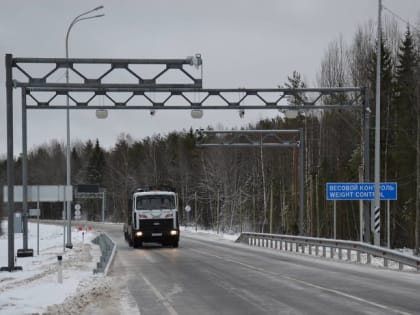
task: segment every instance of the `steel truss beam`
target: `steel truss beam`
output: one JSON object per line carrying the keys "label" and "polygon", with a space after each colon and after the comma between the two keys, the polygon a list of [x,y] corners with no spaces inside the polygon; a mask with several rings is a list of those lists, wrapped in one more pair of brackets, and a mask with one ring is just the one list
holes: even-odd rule
{"label": "steel truss beam", "polygon": [[75,199],[102,199],[105,193],[106,192],[90,193],[81,193],[77,192],[76,194],[75,192]]}
{"label": "steel truss beam", "polygon": [[[300,141],[293,139],[282,139],[279,135],[299,135],[300,130],[250,130],[228,131],[198,130],[198,135],[227,135],[229,138],[220,139],[220,137],[213,139],[217,142],[209,142],[205,143],[200,141],[196,146],[204,148],[209,147],[268,147],[299,148]],[[204,139],[210,141],[213,140],[209,137]],[[254,139],[258,137],[258,141]]]}
{"label": "steel truss beam", "polygon": [[[66,106],[60,102],[60,96],[69,96],[72,103],[69,108],[74,109],[185,109],[195,109],[199,108],[208,109],[242,109],[318,110],[322,109],[361,110],[363,101],[363,93],[360,88],[334,89],[209,89],[185,87],[181,88],[174,85],[168,87],[160,85],[153,88],[141,86],[126,86],[122,87],[113,85],[94,86],[88,85],[81,86],[72,84],[58,86],[49,84],[41,86],[29,86],[25,83],[15,82],[15,86],[23,88],[27,101],[27,108],[32,109],[40,108],[62,109]],[[289,104],[287,99],[301,95],[312,95],[299,105]],[[98,96],[103,96],[108,104],[97,105]]]}
{"label": "steel truss beam", "polygon": [[[197,54],[196,56],[183,59],[92,59],[60,58],[13,58],[12,67],[16,69],[24,78],[24,82],[16,82],[16,87],[41,88],[48,87],[53,89],[65,87],[70,88],[85,88],[93,89],[98,88],[103,89],[120,87],[129,88],[153,88],[158,86],[165,88],[185,88],[189,87],[198,88],[202,88],[202,71],[199,78],[191,72],[191,67],[183,67],[186,66],[193,66],[200,67],[202,64],[201,55]],[[49,82],[56,80],[55,75],[59,74],[60,69],[69,69],[69,72],[75,76],[74,80],[79,81],[79,83],[59,83]],[[170,71],[176,72],[178,81],[180,76],[184,78],[187,83],[159,83],[159,80],[164,80]],[[124,76],[120,74],[119,80],[127,79],[127,82],[111,83],[106,83],[117,71],[124,72]],[[34,65],[43,65],[47,70],[41,75],[32,74]],[[100,71],[94,77],[92,70]],[[93,65],[96,69],[91,69]]]}

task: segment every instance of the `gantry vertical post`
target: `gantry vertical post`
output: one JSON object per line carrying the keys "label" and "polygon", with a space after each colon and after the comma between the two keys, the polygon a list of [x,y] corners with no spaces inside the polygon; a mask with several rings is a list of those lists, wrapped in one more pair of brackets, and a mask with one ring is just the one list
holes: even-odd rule
{"label": "gantry vertical post", "polygon": [[13,97],[12,74],[12,54],[6,54],[5,60],[6,74],[6,89],[7,123],[7,173],[8,195],[8,270],[11,271],[14,269],[14,214],[15,210],[14,201],[14,167],[13,144]]}

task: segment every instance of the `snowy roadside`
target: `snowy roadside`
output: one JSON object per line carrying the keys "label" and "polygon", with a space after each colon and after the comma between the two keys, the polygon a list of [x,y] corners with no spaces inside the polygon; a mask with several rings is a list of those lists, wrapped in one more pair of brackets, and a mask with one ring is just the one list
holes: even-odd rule
{"label": "snowy roadside", "polygon": [[[16,258],[15,265],[23,267],[23,271],[5,272],[0,272],[0,314],[34,314],[38,313],[55,314],[59,313],[74,314],[80,314],[81,310],[88,304],[90,299],[99,294],[108,294],[110,285],[102,275],[94,275],[93,271],[100,256],[100,247],[90,242],[99,234],[93,230],[84,232],[74,228],[72,232],[72,239],[73,249],[63,251],[63,226],[40,224],[40,230],[39,257],[37,253],[37,228],[36,223],[28,223],[28,247],[34,249],[34,257]],[[2,229],[5,233],[0,238],[0,266],[8,266],[8,254],[7,221],[3,221]],[[62,255],[63,283],[58,283],[58,264],[57,255]],[[22,234],[18,232],[15,236],[15,251],[22,247]]]}
{"label": "snowy roadside", "polygon": [[214,240],[225,241],[236,241],[240,235],[240,233],[229,233],[219,232],[211,230],[205,230],[191,226],[180,226],[181,232],[183,231],[191,234],[197,237],[202,237],[206,239],[209,239],[209,237]]}

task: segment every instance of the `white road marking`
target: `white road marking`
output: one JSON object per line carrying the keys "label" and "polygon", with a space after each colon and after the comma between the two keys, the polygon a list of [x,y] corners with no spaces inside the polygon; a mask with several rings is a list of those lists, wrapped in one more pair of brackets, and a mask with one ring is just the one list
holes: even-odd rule
{"label": "white road marking", "polygon": [[170,304],[158,290],[155,286],[153,286],[151,282],[143,275],[141,275],[141,276],[145,282],[150,288],[159,300],[162,301],[163,304],[171,315],[178,315],[178,314],[175,310]]}
{"label": "white road marking", "polygon": [[304,285],[322,290],[328,292],[336,294],[350,299],[370,305],[376,307],[399,314],[407,315],[411,315],[411,313],[404,312],[400,310],[397,310],[388,306],[367,300],[338,290],[332,289],[314,284],[309,282],[286,276],[275,273],[269,272],[263,269],[232,259],[212,254],[202,251],[194,249],[190,249],[193,251],[205,255],[217,258],[224,261],[234,263],[255,271],[272,275],[303,284]]}

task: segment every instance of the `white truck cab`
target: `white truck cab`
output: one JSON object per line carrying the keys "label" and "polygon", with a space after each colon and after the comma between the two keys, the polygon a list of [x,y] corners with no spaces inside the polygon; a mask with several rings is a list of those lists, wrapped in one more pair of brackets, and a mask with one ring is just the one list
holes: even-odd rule
{"label": "white truck cab", "polygon": [[124,227],[124,235],[130,246],[136,247],[140,247],[146,242],[160,243],[164,246],[170,245],[178,248],[179,238],[178,202],[176,193],[168,190],[154,189],[137,189],[132,195],[129,203],[130,209],[130,214],[129,221]]}

